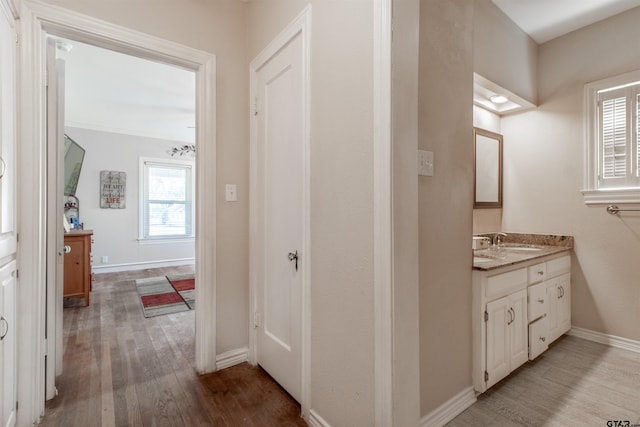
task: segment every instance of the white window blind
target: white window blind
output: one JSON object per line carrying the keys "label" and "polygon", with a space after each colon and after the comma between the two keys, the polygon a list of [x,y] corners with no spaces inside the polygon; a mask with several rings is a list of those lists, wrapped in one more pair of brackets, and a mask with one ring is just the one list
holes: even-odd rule
{"label": "white window blind", "polygon": [[150,161],[146,160],[142,162],[142,227],[141,237],[145,239],[162,238],[187,237],[193,236],[192,223],[193,223],[192,192],[193,171],[192,164]]}
{"label": "white window blind", "polygon": [[639,173],[640,167],[640,151],[638,147],[638,88],[638,84],[599,91],[597,96],[598,108],[598,125],[597,129],[598,149],[598,188],[603,189],[630,188],[640,187]]}

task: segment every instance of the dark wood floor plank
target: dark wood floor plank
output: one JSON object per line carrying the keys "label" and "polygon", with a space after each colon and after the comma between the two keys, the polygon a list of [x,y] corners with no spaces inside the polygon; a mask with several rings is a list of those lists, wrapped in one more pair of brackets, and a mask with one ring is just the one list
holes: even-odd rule
{"label": "dark wood floor plank", "polygon": [[300,416],[300,406],[259,367],[243,364],[211,374],[200,376],[196,374],[194,363],[194,311],[184,312],[144,319],[134,279],[193,272],[192,266],[95,275],[90,307],[84,307],[83,301],[66,300],[64,312],[64,347],[63,374],[55,381],[60,394],[47,403],[41,426],[61,427],[112,426],[142,427],[151,426],[231,426],[306,426]]}

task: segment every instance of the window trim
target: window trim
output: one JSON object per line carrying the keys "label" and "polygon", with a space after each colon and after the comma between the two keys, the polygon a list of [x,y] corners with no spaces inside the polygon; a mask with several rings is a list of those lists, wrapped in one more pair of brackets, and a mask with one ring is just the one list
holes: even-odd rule
{"label": "window trim", "polygon": [[599,149],[598,132],[597,128],[598,122],[598,110],[597,106],[598,92],[607,89],[613,89],[640,81],[640,69],[627,73],[586,84],[584,88],[584,157],[583,188],[582,193],[585,204],[634,203],[640,203],[640,187],[616,188],[599,188],[598,182],[599,164],[598,166]]}
{"label": "window trim", "polygon": [[[167,159],[144,157],[139,157],[139,208],[138,217],[139,221],[138,234],[138,239],[139,244],[173,243],[187,242],[193,242],[195,239],[195,185],[196,181],[195,166],[195,162],[191,161]],[[191,226],[189,235],[163,236],[154,237],[144,236],[144,226],[145,182],[146,178],[145,167],[146,164],[152,164],[172,167],[181,165],[190,168],[190,180],[189,197],[191,208]]]}

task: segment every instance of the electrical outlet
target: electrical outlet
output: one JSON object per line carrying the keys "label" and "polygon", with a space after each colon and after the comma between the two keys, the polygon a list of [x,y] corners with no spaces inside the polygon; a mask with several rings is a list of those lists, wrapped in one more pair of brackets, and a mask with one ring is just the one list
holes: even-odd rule
{"label": "electrical outlet", "polygon": [[418,174],[422,176],[433,176],[434,172],[434,165],[433,167],[434,159],[434,155],[432,151],[418,150]]}
{"label": "electrical outlet", "polygon": [[236,184],[226,184],[225,187],[225,197],[226,201],[233,202],[237,201],[237,188]]}
{"label": "electrical outlet", "polygon": [[109,260],[108,256],[102,256],[101,260],[102,264],[108,264]]}

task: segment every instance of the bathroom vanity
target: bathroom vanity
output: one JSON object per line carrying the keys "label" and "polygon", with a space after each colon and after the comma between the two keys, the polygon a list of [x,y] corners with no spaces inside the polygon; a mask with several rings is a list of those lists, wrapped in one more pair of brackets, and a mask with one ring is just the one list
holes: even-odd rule
{"label": "bathroom vanity", "polygon": [[571,286],[570,273],[573,238],[568,236],[558,236],[507,234],[499,245],[480,250],[475,250],[472,277],[473,385],[476,391],[482,393],[529,360],[533,360],[546,350],[549,344],[568,331],[571,326]]}

